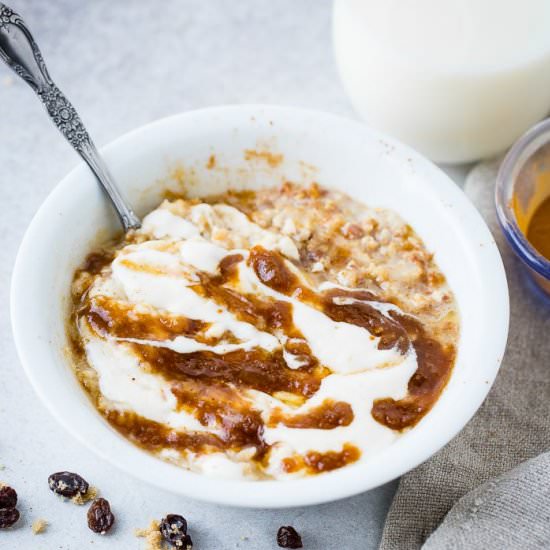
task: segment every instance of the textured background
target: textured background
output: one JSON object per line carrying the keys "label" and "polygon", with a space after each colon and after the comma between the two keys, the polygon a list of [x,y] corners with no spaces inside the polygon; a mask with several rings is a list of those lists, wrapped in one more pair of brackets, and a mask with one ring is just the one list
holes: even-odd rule
{"label": "textured background", "polygon": [[[175,496],[137,482],[93,456],[59,427],[37,400],[20,367],[12,341],[9,320],[9,280],[18,245],[35,211],[54,185],[78,162],[75,154],[58,134],[25,84],[0,65],[0,464],[4,465],[0,478],[19,490],[22,518],[16,529],[0,533],[1,550],[60,549],[100,548],[141,549],[144,542],[133,537],[133,529],[167,513],[181,513],[189,519],[196,548],[222,550],[238,548],[260,550],[275,548],[274,535],[280,524],[294,524],[303,534],[306,549],[376,549],[394,484],[333,504],[280,511],[248,511],[213,506]],[[130,0],[115,2],[108,0],[7,0],[8,4],[23,16],[40,46],[53,78],[76,106],[99,147],[131,129],[172,113],[216,104],[257,102],[296,105],[354,116],[338,79],[331,48],[330,29],[331,3],[327,0],[242,0],[235,2],[220,0]],[[85,509],[61,502],[47,490],[47,475],[62,468],[80,472],[111,501],[118,525],[112,534],[103,538],[93,535],[85,526]],[[29,526],[38,516],[51,522],[47,532],[34,538]],[[461,182],[464,169],[450,171]]]}

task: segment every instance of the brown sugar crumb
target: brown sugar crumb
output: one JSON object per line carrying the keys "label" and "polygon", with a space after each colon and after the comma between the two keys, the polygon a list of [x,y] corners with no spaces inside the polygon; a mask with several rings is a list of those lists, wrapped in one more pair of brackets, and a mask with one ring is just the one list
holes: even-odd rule
{"label": "brown sugar crumb", "polygon": [[359,225],[351,223],[347,223],[340,229],[344,237],[351,240],[355,239],[359,239],[363,237],[365,233],[363,229]]}
{"label": "brown sugar crumb", "polygon": [[98,489],[92,486],[90,486],[85,494],[78,493],[70,499],[72,503],[79,505],[83,505],[90,501],[95,499],[99,493]]}
{"label": "brown sugar crumb", "polygon": [[43,519],[38,519],[33,522],[33,523],[31,527],[33,534],[37,535],[38,534],[43,533],[46,529],[48,525],[47,521]]}
{"label": "brown sugar crumb", "polygon": [[157,520],[152,520],[147,528],[136,528],[134,532],[135,536],[139,538],[144,538],[146,543],[145,550],[163,550],[163,539],[160,530],[160,522]]}
{"label": "brown sugar crumb", "polygon": [[206,168],[209,169],[213,169],[216,165],[216,159],[215,155],[210,155],[210,156],[206,165]]}
{"label": "brown sugar crumb", "polygon": [[270,167],[274,168],[280,165],[283,160],[283,154],[275,154],[268,151],[258,151],[249,149],[245,151],[244,156],[246,161],[255,160],[262,160],[266,162]]}
{"label": "brown sugar crumb", "polygon": [[170,178],[178,184],[183,186],[186,181],[186,174],[184,168],[181,166],[177,166],[171,171],[170,176]]}
{"label": "brown sugar crumb", "polygon": [[310,199],[318,199],[325,195],[326,191],[321,189],[321,188],[317,182],[313,182],[309,187],[307,190],[308,195]]}

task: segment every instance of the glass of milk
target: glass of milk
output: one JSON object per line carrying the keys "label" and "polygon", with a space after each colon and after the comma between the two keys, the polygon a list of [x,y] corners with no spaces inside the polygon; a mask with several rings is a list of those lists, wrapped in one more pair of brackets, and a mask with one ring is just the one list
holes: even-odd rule
{"label": "glass of milk", "polygon": [[333,31],[336,59],[344,85],[358,113],[371,125],[407,143],[437,162],[450,163],[466,162],[494,155],[506,149],[529,127],[550,111],[550,0],[334,0]]}

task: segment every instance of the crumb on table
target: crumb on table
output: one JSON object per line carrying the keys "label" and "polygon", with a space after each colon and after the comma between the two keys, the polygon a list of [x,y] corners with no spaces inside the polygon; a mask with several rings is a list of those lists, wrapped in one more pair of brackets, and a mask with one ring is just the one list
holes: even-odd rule
{"label": "crumb on table", "polygon": [[162,550],[163,547],[162,542],[162,536],[160,530],[160,522],[157,520],[152,520],[147,528],[136,528],[134,532],[135,536],[141,538],[145,538],[146,546],[145,550]]}
{"label": "crumb on table", "polygon": [[43,533],[46,529],[48,525],[47,521],[43,519],[38,519],[33,522],[33,523],[31,527],[33,534],[37,535],[38,534]]}
{"label": "crumb on table", "polygon": [[98,496],[99,492],[96,487],[90,486],[86,494],[77,493],[75,496],[70,499],[73,503],[79,505],[83,505],[90,501],[95,499]]}

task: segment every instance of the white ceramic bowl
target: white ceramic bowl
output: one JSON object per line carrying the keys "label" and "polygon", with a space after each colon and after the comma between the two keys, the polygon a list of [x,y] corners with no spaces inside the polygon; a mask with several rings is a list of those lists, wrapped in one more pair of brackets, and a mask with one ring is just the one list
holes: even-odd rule
{"label": "white ceramic bowl", "polygon": [[[410,149],[355,122],[316,112],[269,106],[230,106],[191,112],[164,119],[125,135],[101,151],[119,184],[140,215],[156,206],[167,187],[179,184],[167,175],[175,173],[191,194],[199,195],[234,187],[257,187],[291,181],[311,181],[342,190],[370,205],[396,209],[422,237],[446,276],[459,304],[462,323],[457,362],[449,384],[431,412],[418,425],[385,450],[363,462],[319,476],[293,481],[239,481],[214,479],[186,471],[152,457],[117,434],[96,411],[73,374],[65,349],[67,343],[65,328],[71,278],[76,267],[94,246],[119,230],[117,219],[86,166],[80,165],[59,183],[36,214],[21,245],[13,274],[11,308],[14,337],[21,361],[37,393],[60,423],[91,450],[136,477],[173,492],[217,503],[254,507],[280,507],[315,504],[354,495],[394,479],[426,460],[461,430],[482,403],[499,368],[507,337],[509,306],[505,274],[495,242],[480,216],[453,182],[436,167]],[[245,149],[268,150],[284,155],[284,161],[274,168],[262,159],[245,160]],[[216,169],[205,168],[211,153],[216,155]]]}

